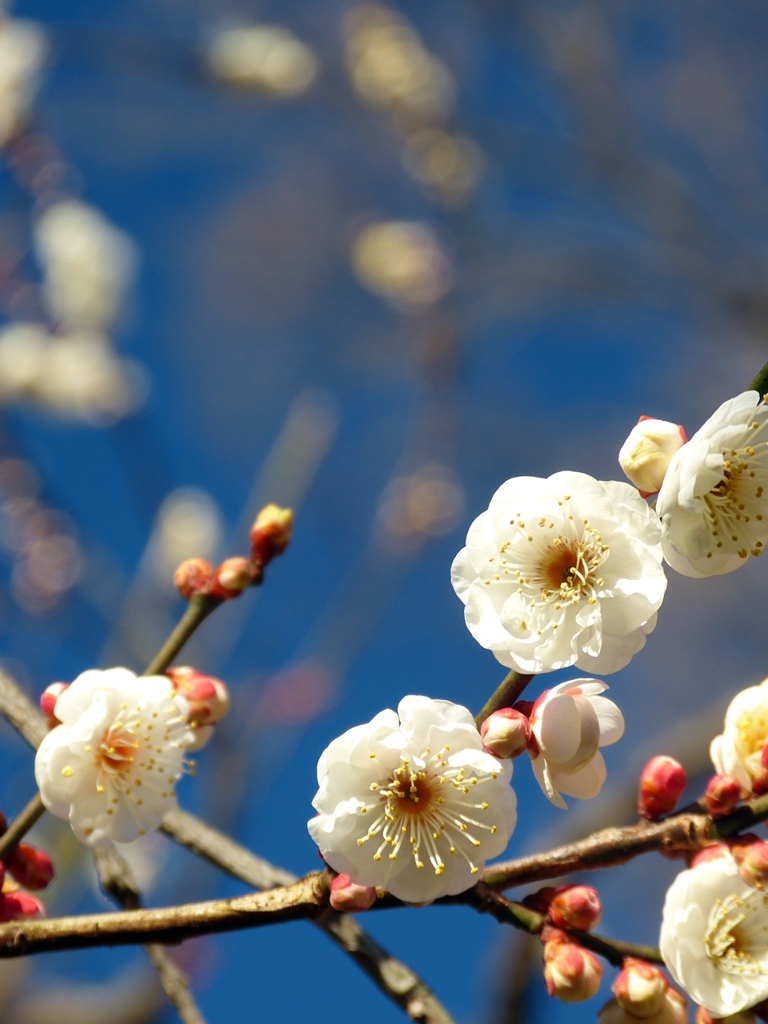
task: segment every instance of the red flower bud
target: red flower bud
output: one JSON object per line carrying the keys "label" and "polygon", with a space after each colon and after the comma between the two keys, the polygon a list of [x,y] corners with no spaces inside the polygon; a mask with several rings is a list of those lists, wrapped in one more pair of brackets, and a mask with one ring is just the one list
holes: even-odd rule
{"label": "red flower bud", "polygon": [[35,891],[45,889],[53,879],[55,874],[53,865],[47,854],[26,843],[21,842],[15,847],[8,858],[7,865],[9,872],[18,883],[28,889]]}
{"label": "red flower bud", "polygon": [[750,886],[757,889],[764,889],[768,883],[768,843],[753,836],[741,836],[739,841],[732,844],[730,851],[738,868],[739,874],[743,881]]}
{"label": "red flower bud", "polygon": [[59,696],[68,688],[69,684],[62,682],[56,682],[49,685],[42,693],[40,699],[40,707],[50,730],[61,724],[54,714],[54,708]]}
{"label": "red flower bud", "polygon": [[339,912],[352,913],[368,909],[376,902],[376,888],[363,886],[351,882],[349,875],[345,874],[338,874],[332,881],[330,887],[330,904],[333,909]]}
{"label": "red flower bud", "polygon": [[544,950],[544,978],[548,994],[568,1003],[581,1002],[593,996],[599,988],[602,971],[601,965],[591,952],[584,949],[575,942],[554,940],[546,943]]}
{"label": "red flower bud", "polygon": [[40,918],[46,916],[44,906],[40,900],[24,892],[7,892],[0,895],[0,923],[15,920]]}
{"label": "red flower bud", "polygon": [[229,697],[226,684],[214,677],[206,676],[189,666],[177,666],[166,670],[166,674],[171,681],[175,691],[186,700],[188,707],[188,723],[195,731],[195,742],[187,749],[194,750],[201,749],[212,736],[212,727],[227,713],[229,706]]}
{"label": "red flower bud", "polygon": [[492,714],[482,722],[480,733],[485,749],[494,756],[503,759],[509,759],[517,757],[526,750],[531,736],[531,729],[529,719],[520,712],[512,708],[502,708]]}
{"label": "red flower bud", "polygon": [[673,811],[685,787],[687,781],[685,772],[681,765],[671,757],[661,755],[653,758],[646,765],[641,774],[638,801],[638,810],[641,817],[654,820]]}
{"label": "red flower bud", "polygon": [[667,980],[660,970],[648,962],[633,958],[625,958],[622,969],[613,984],[612,990],[621,1007],[630,1015],[641,1019],[653,1017],[660,1013],[664,1005],[668,988]]}
{"label": "red flower bud", "polygon": [[174,574],[174,585],[186,601],[196,594],[208,594],[215,578],[213,567],[207,560],[200,558],[194,558],[184,561],[179,565]]}
{"label": "red flower bud", "polygon": [[212,595],[226,600],[236,598],[254,582],[259,576],[259,570],[253,562],[240,556],[236,556],[225,560],[215,571],[214,578],[210,591]]}
{"label": "red flower bud", "polygon": [[705,792],[705,799],[707,810],[711,817],[716,818],[729,814],[735,809],[740,799],[741,788],[736,779],[726,775],[714,775],[707,784]]}
{"label": "red flower bud", "polygon": [[549,912],[549,919],[555,927],[589,931],[598,924],[601,916],[601,906],[598,894],[595,889],[582,885],[562,887],[556,894],[550,903]]}
{"label": "red flower bud", "polygon": [[283,553],[289,544],[291,537],[293,518],[293,513],[291,509],[282,508],[274,504],[268,504],[259,513],[250,531],[251,551],[251,558],[259,566],[263,568],[274,558]]}

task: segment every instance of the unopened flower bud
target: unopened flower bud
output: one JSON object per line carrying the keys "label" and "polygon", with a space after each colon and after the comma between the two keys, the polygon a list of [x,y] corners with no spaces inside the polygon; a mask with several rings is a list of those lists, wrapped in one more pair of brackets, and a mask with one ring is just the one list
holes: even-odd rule
{"label": "unopened flower bud", "polygon": [[625,441],[619,452],[618,461],[625,475],[644,497],[659,491],[673,454],[688,440],[683,426],[666,421],[642,416]]}
{"label": "unopened flower bud", "polygon": [[21,842],[15,847],[8,858],[7,864],[9,872],[18,883],[28,889],[35,891],[45,889],[54,878],[54,868],[51,860],[46,853],[26,843]]}
{"label": "unopened flower bud", "polygon": [[580,1002],[592,997],[599,988],[602,971],[601,965],[594,955],[574,942],[550,941],[544,947],[544,978],[548,994],[568,1003]]}
{"label": "unopened flower bud", "polygon": [[349,875],[345,874],[338,874],[332,881],[330,887],[330,904],[333,909],[339,912],[351,913],[369,909],[375,902],[377,897],[376,888],[356,884],[351,882]]}
{"label": "unopened flower bud", "polygon": [[659,1014],[664,1004],[668,985],[667,980],[660,970],[646,961],[633,958],[626,958],[619,974],[615,979],[612,990],[619,1004],[634,1017],[641,1019],[653,1017]]}
{"label": "unopened flower bud", "polygon": [[229,708],[229,697],[226,684],[220,680],[203,674],[189,666],[176,666],[165,671],[171,681],[175,691],[187,701],[189,712],[189,720],[191,724],[214,724],[224,717]]}
{"label": "unopened flower bud", "polygon": [[[652,1021],[652,1024],[686,1024],[687,1018],[686,1002],[684,997],[670,987],[667,987],[659,1012],[651,1018],[644,1018]],[[615,997],[602,1007],[598,1013],[598,1024],[636,1024],[637,1020],[644,1019],[625,1009]]]}
{"label": "unopened flower bud", "polygon": [[601,906],[598,894],[595,889],[582,885],[564,887],[558,891],[550,903],[549,912],[549,919],[555,927],[589,931],[598,924],[601,916]]}
{"label": "unopened flower bud", "polygon": [[661,755],[653,758],[646,764],[641,774],[638,801],[638,810],[641,817],[654,820],[674,810],[678,800],[684,789],[687,781],[685,771],[677,761],[670,757]]}
{"label": "unopened flower bud", "polygon": [[268,504],[259,513],[250,531],[251,551],[251,556],[254,562],[261,567],[266,566],[271,560],[284,552],[290,542],[293,522],[293,513],[291,509],[283,508],[275,504]]}
{"label": "unopened flower bud", "polygon": [[741,788],[737,780],[727,775],[714,775],[709,781],[706,787],[705,796],[707,811],[711,817],[716,818],[729,814],[734,810],[739,802],[741,794]]}
{"label": "unopened flower bud", "polygon": [[258,575],[258,570],[254,563],[244,557],[236,556],[225,560],[215,571],[214,578],[211,588],[211,593],[215,596],[225,599],[236,598],[254,582]]}
{"label": "unopened flower bud", "polygon": [[42,918],[46,916],[44,904],[38,899],[28,893],[17,891],[19,892],[4,892],[0,897],[0,922],[6,922],[16,920]]}
{"label": "unopened flower bud", "polygon": [[687,866],[691,868],[706,861],[730,857],[730,851],[728,847],[725,843],[715,843],[691,854],[686,858]]}
{"label": "unopened flower bud", "polygon": [[55,717],[54,708],[59,696],[68,688],[69,684],[62,682],[56,682],[49,685],[42,693],[40,699],[40,708],[45,718],[50,730],[62,723]]}
{"label": "unopened flower bud", "polygon": [[764,889],[768,884],[768,842],[755,838],[750,842],[736,842],[731,847],[731,854],[737,866],[740,876],[745,883],[756,889]]}
{"label": "unopened flower bud", "polygon": [[208,594],[214,580],[214,570],[210,562],[201,558],[194,558],[184,561],[179,565],[174,574],[174,585],[184,599],[188,600],[196,594]]}
{"label": "unopened flower bud", "polygon": [[480,728],[480,734],[486,750],[494,756],[503,759],[510,759],[518,756],[526,750],[531,734],[531,729],[529,719],[519,711],[512,708],[503,708],[491,714],[484,720]]}

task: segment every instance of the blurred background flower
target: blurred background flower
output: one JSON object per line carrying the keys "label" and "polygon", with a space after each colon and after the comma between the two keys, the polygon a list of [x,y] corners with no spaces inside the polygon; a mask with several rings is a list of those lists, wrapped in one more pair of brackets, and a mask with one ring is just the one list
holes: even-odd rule
{"label": "blurred background flower", "polygon": [[[169,574],[177,559],[244,554],[252,516],[269,500],[297,508],[293,543],[260,590],[229,604],[206,623],[182,660],[227,681],[233,703],[179,799],[284,867],[300,873],[317,865],[305,828],[318,754],[333,737],[413,691],[478,707],[501,677],[496,662],[467,634],[448,569],[472,522],[504,478],[569,469],[618,479],[617,451],[641,413],[683,424],[690,434],[768,360],[768,230],[766,128],[768,13],[759,5],[700,0],[694,18],[679,5],[441,0],[415,4],[145,0],[16,1],[0,15],[0,662],[34,695],[96,663],[142,669],[180,612]],[[522,813],[510,853],[532,850],[634,815],[638,771],[652,753],[669,753],[685,765],[695,794],[711,772],[706,750],[732,694],[768,674],[764,645],[765,566],[755,559],[736,575],[700,582],[673,576],[656,631],[628,669],[611,679],[611,695],[627,719],[625,738],[605,751],[610,777],[599,798],[564,814],[549,806],[526,771],[514,776]],[[306,993],[344,988],[345,1001],[315,1000],[333,1024],[357,1021],[360,1006],[384,1024],[402,1019],[359,971],[311,929],[296,925],[188,944],[180,950],[210,1024],[258,1012],[276,1023],[307,1019]],[[410,911],[422,941],[404,949],[402,914],[376,914],[364,924],[425,977],[460,1022],[593,1021],[594,1005],[562,1006],[546,997],[528,942],[458,908]],[[107,950],[1,965],[0,1019],[65,1022],[172,1021],[139,952]],[[663,895],[677,865],[646,857],[619,871],[596,875],[608,934],[655,943]],[[149,899],[159,903],[241,891],[239,887],[160,840],[136,859],[166,864],[143,875]],[[37,841],[53,853],[59,877],[47,902],[52,913],[106,906],[94,892],[91,865],[58,822],[42,820]],[[31,754],[4,728],[0,806],[11,815],[32,795]]]}

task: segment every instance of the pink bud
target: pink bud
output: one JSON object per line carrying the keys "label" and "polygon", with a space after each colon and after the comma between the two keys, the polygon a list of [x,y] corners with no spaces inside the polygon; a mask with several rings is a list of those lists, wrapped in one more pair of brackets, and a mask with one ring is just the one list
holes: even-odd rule
{"label": "pink bud", "polygon": [[705,792],[705,799],[707,810],[711,817],[718,818],[731,813],[739,803],[741,792],[741,788],[737,780],[727,775],[714,775],[707,784]]}
{"label": "pink bud", "polygon": [[179,565],[174,574],[174,585],[186,601],[196,594],[208,594],[213,583],[214,573],[213,566],[207,560],[200,558],[195,558],[184,561]]}
{"label": "pink bud", "polygon": [[670,757],[661,755],[653,758],[646,764],[641,774],[638,801],[638,810],[641,817],[654,820],[674,810],[678,800],[684,789],[687,781],[685,771],[677,761]]}
{"label": "pink bud", "polygon": [[49,685],[42,693],[40,699],[40,708],[46,719],[49,729],[53,729],[60,724],[60,720],[56,718],[54,711],[55,705],[58,698],[68,688],[69,684],[62,682],[56,682]]}
{"label": "pink bud", "polygon": [[250,531],[251,551],[251,557],[256,564],[263,568],[275,557],[283,553],[287,547],[291,538],[293,519],[293,513],[291,509],[283,508],[274,504],[268,504],[259,513]]}
{"label": "pink bud", "polygon": [[229,697],[226,684],[216,678],[204,675],[190,666],[178,666],[166,670],[166,674],[171,681],[175,691],[188,702],[190,724],[209,725],[216,723],[227,713],[229,706]]}
{"label": "pink bud", "polygon": [[549,919],[555,927],[589,931],[599,923],[601,915],[601,906],[598,894],[595,889],[582,885],[564,887],[559,890],[552,900],[549,909]]}
{"label": "pink bud", "polygon": [[211,588],[212,595],[226,600],[236,598],[254,582],[259,577],[259,571],[252,561],[239,556],[225,559],[215,571],[214,578]]}
{"label": "pink bud", "polygon": [[753,888],[764,889],[768,883],[768,842],[756,838],[750,842],[736,842],[731,847],[731,854],[738,868],[739,874],[743,881]]}
{"label": "pink bud", "polygon": [[758,1019],[758,1015],[752,1010],[747,1009],[728,1016],[724,1018],[714,1018],[707,1012],[705,1008],[700,1006],[697,1010],[695,1018],[695,1024],[757,1024]]}
{"label": "pink bud", "polygon": [[633,958],[625,958],[622,969],[614,982],[612,990],[621,1007],[634,1017],[642,1019],[653,1017],[660,1013],[664,1005],[668,984],[665,977],[659,969],[645,961]]}
{"label": "pink bud", "polygon": [[53,864],[47,854],[26,843],[20,843],[12,850],[7,863],[8,869],[15,880],[21,885],[34,891],[45,889],[53,879],[55,874]]}
{"label": "pink bud", "polygon": [[46,916],[44,904],[38,899],[25,892],[7,892],[0,895],[0,923],[15,920],[40,918]]}
{"label": "pink bud", "polygon": [[553,940],[546,943],[544,949],[544,978],[548,994],[568,1003],[581,1002],[593,996],[599,988],[602,971],[601,965],[594,955],[574,942]]}
{"label": "pink bud", "polygon": [[686,858],[688,867],[691,868],[706,861],[720,859],[730,857],[730,851],[728,847],[725,843],[715,843],[698,851]]}
{"label": "pink bud", "polygon": [[524,714],[512,708],[503,708],[491,714],[484,720],[480,728],[480,734],[486,750],[494,756],[503,759],[510,759],[518,756],[526,750],[531,734],[530,722]]}
{"label": "pink bud", "polygon": [[619,451],[618,461],[626,476],[644,497],[659,491],[673,454],[688,440],[684,428],[677,424],[645,416],[641,416],[637,424],[632,430]]}
{"label": "pink bud", "polygon": [[362,886],[351,882],[349,874],[340,874],[333,878],[330,887],[330,904],[333,909],[339,912],[352,913],[368,909],[376,902],[376,888]]}

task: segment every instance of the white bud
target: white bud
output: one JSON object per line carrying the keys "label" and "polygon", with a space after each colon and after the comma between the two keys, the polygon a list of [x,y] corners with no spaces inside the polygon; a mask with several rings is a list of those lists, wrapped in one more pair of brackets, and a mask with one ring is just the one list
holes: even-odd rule
{"label": "white bud", "polygon": [[620,450],[618,460],[623,471],[632,484],[636,486],[643,496],[655,493],[659,490],[672,457],[687,440],[687,436],[683,427],[670,422],[643,416],[632,430]]}

